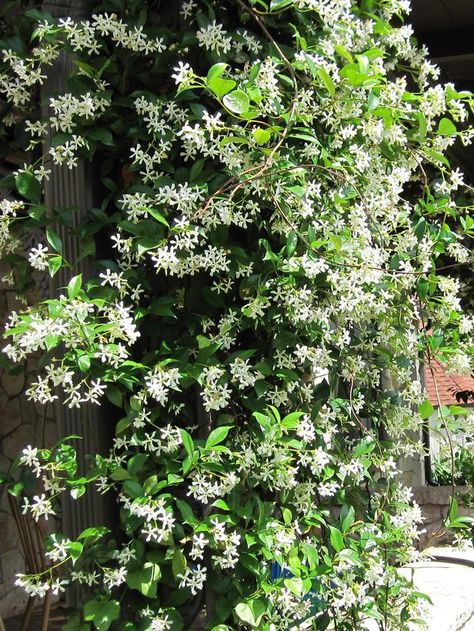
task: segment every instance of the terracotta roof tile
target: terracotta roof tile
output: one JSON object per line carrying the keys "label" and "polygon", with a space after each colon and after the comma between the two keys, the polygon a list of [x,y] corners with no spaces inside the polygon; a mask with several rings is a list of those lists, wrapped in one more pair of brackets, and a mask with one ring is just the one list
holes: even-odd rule
{"label": "terracotta roof tile", "polygon": [[474,390],[474,377],[463,375],[448,375],[440,362],[434,360],[431,365],[431,369],[425,365],[424,370],[424,377],[428,400],[435,406],[439,405],[437,392],[438,391],[440,403],[444,405],[463,404],[456,400],[455,393],[460,391],[469,390]]}

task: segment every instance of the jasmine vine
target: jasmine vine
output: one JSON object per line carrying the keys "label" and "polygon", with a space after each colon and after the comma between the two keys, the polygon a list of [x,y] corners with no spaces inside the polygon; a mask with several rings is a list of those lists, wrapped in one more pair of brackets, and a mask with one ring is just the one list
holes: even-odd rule
{"label": "jasmine vine", "polygon": [[[94,522],[75,539],[59,532],[46,540],[50,569],[43,575],[18,575],[18,582],[32,595],[59,594],[79,583],[91,594],[81,610],[72,613],[65,630],[110,629],[149,631],[190,629],[201,611],[210,630],[363,629],[404,630],[423,617],[424,602],[401,567],[418,559],[422,515],[399,471],[402,457],[422,457],[421,427],[431,411],[419,378],[420,364],[438,357],[454,372],[471,372],[473,317],[463,315],[451,266],[471,265],[471,190],[450,151],[455,142],[472,143],[472,94],[436,82],[440,74],[403,20],[410,8],[408,0],[262,0],[155,2],[151,0],[103,0],[85,20],[57,19],[35,10],[24,12],[14,35],[1,41],[0,90],[5,101],[2,141],[23,144],[29,161],[1,185],[12,193],[0,203],[0,252],[11,268],[5,278],[26,291],[40,274],[70,267],[56,225],[70,226],[67,209],[46,207],[43,190],[58,168],[74,170],[81,161],[91,162],[100,179],[102,195],[75,235],[95,264],[96,276],[87,279],[73,273],[64,292],[10,315],[3,352],[13,363],[40,354],[40,371],[26,394],[41,405],[59,400],[66,406],[100,405],[106,396],[116,407],[116,432],[109,454],[97,454],[87,475],[78,475],[74,439],[64,437],[56,446],[27,446],[18,462],[35,476],[35,490],[16,484],[25,511],[38,520],[58,515],[61,496],[69,493],[79,501],[88,485],[116,500],[121,522],[115,533]],[[45,83],[61,55],[69,55],[73,68],[63,94],[49,93]],[[42,243],[21,255],[21,236],[34,229],[45,235]],[[452,511],[448,522],[462,529],[466,524]],[[39,109],[38,93],[47,101]]]}

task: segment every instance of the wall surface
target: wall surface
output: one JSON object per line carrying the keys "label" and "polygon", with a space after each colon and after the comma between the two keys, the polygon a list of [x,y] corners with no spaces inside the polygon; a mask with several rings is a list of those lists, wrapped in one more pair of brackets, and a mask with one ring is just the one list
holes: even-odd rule
{"label": "wall surface", "polygon": [[[450,500],[452,492],[451,487],[443,486],[439,487],[433,486],[423,486],[414,489],[414,498],[421,507],[424,520],[423,526],[426,531],[422,536],[420,542],[422,548],[429,546],[437,546],[452,539],[452,535],[447,534],[443,527],[443,523],[449,512]],[[474,508],[466,508],[460,504],[459,509],[459,514],[474,517]],[[474,491],[473,487],[456,487],[456,494],[470,493],[472,495]]]}
{"label": "wall surface", "polygon": [[[20,374],[12,375],[4,370],[0,372],[0,473],[7,472],[20,451],[28,444],[49,445],[56,441],[56,427],[52,417],[52,410],[37,406],[26,398],[25,391],[33,379],[35,364],[34,360],[29,360]],[[7,494],[0,486],[0,616],[6,619],[23,611],[26,599],[23,590],[15,587],[15,573],[24,571],[24,562],[16,525],[10,513]],[[0,328],[3,333],[5,322],[10,312],[21,307],[16,301],[14,291],[7,285],[0,283]]]}

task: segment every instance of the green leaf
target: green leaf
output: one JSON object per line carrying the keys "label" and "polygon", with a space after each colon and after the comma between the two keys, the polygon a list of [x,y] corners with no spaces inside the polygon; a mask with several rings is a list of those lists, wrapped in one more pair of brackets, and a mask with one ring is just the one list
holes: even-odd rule
{"label": "green leaf", "polygon": [[459,516],[454,520],[449,522],[449,528],[470,529],[474,528],[474,518],[469,516]]}
{"label": "green leaf", "polygon": [[341,513],[341,527],[344,534],[348,532],[355,520],[355,510],[353,506],[343,506]]}
{"label": "green leaf", "polygon": [[74,300],[72,299],[76,298],[80,291],[82,286],[82,274],[78,274],[80,275],[75,276],[69,281],[67,289],[69,299]]}
{"label": "green leaf", "polygon": [[360,442],[355,447],[353,452],[353,456],[357,458],[372,452],[376,448],[376,443],[373,438],[371,436],[361,439]]}
{"label": "green leaf", "polygon": [[287,238],[286,249],[288,257],[291,257],[295,251],[297,246],[298,240],[298,236],[295,232],[290,230],[287,235]]}
{"label": "green leaf", "polygon": [[194,452],[194,443],[192,438],[186,430],[182,429],[180,431],[184,447],[188,455],[188,456],[193,457],[192,456]]}
{"label": "green leaf", "polygon": [[215,446],[224,441],[228,434],[232,426],[222,426],[213,430],[208,437],[205,444],[205,448],[209,449]]}
{"label": "green leaf", "polygon": [[171,317],[175,318],[176,317],[171,307],[176,303],[176,299],[170,296],[161,296],[153,301],[150,306],[150,312],[155,315]]}
{"label": "green leaf", "polygon": [[92,139],[98,141],[107,146],[114,146],[114,142],[113,137],[111,131],[105,128],[98,127],[88,130],[87,137]]}
{"label": "green leaf", "polygon": [[434,408],[430,401],[426,400],[421,404],[419,405],[418,410],[419,413],[422,419],[425,420],[429,418],[434,412]]}
{"label": "green leaf", "polygon": [[173,555],[172,564],[172,569],[174,578],[177,579],[179,574],[183,574],[187,566],[186,558],[179,548],[176,548]]}
{"label": "green leaf", "polygon": [[287,587],[293,594],[299,598],[302,598],[304,590],[303,581],[300,577],[291,577],[293,578],[288,578],[284,580],[285,587]]}
{"label": "green leaf", "polygon": [[239,603],[234,610],[238,618],[252,627],[258,627],[266,610],[266,604],[261,600],[251,600],[246,603]]}
{"label": "green leaf", "polygon": [[117,407],[122,407],[122,403],[123,399],[121,390],[115,385],[112,384],[108,386],[106,393],[107,398]]}
{"label": "green leaf", "polygon": [[61,256],[52,256],[48,258],[48,264],[49,270],[51,277],[55,277],[54,276],[59,270],[62,266],[63,264],[63,260]]}
{"label": "green leaf", "polygon": [[417,282],[417,292],[419,297],[423,300],[427,297],[430,287],[430,282],[424,279],[419,279]]}
{"label": "green leaf", "polygon": [[327,71],[322,68],[318,68],[318,74],[321,79],[323,82],[327,90],[332,97],[334,96],[336,91],[336,87],[333,80],[329,74],[328,75]]}
{"label": "green leaf", "polygon": [[149,208],[146,209],[148,214],[152,216],[155,220],[169,228],[170,227],[169,223],[163,215],[162,213],[155,209],[147,207]]}
{"label": "green leaf", "polygon": [[221,98],[233,90],[237,84],[236,81],[228,79],[224,79],[217,77],[208,80],[208,85],[212,92],[219,98]]}
{"label": "green leaf", "polygon": [[89,355],[86,353],[81,353],[77,358],[77,362],[79,369],[83,372],[88,372],[90,368],[91,364],[91,360]]}
{"label": "green leaf", "polygon": [[117,435],[121,433],[127,429],[134,421],[134,419],[129,417],[125,417],[118,422],[116,428],[116,433]]}
{"label": "green leaf", "polygon": [[73,616],[69,617],[66,623],[62,627],[62,631],[90,631],[90,624],[86,623],[82,623],[80,614],[74,614]]}
{"label": "green leaf", "polygon": [[292,430],[296,429],[298,426],[298,420],[305,414],[302,412],[293,412],[284,417],[281,423],[283,427],[287,429]]}
{"label": "green leaf", "polygon": [[440,122],[437,130],[437,134],[443,136],[452,136],[457,133],[457,129],[454,123],[450,119],[446,118],[442,118]]}
{"label": "green leaf", "polygon": [[356,55],[356,60],[357,58],[359,70],[361,74],[367,75],[369,71],[369,60],[367,56],[365,55]]}
{"label": "green leaf", "polygon": [[449,168],[450,167],[450,163],[448,158],[442,153],[426,147],[425,146],[424,151],[425,155],[433,161],[433,162],[438,163],[438,162],[443,164]]}
{"label": "green leaf", "polygon": [[142,593],[145,596],[149,598],[155,598],[157,594],[157,586],[158,582],[161,577],[161,571],[158,564],[150,562],[146,562],[141,569],[130,572],[127,574],[126,583],[131,589],[135,589]]}
{"label": "green leaf", "polygon": [[272,423],[270,417],[259,412],[254,412],[253,415],[254,417],[262,428],[267,431],[271,429]]}
{"label": "green leaf", "polygon": [[340,552],[344,547],[344,541],[342,533],[339,530],[332,526],[330,526],[330,540],[332,546],[336,552]]}
{"label": "green leaf", "polygon": [[271,137],[271,132],[267,129],[257,128],[252,131],[252,133],[258,145],[262,145],[267,144]]}
{"label": "green leaf", "polygon": [[451,522],[458,518],[458,514],[459,510],[458,503],[455,497],[451,497],[449,513],[449,521]]}
{"label": "green leaf", "polygon": [[70,555],[72,560],[72,564],[75,565],[75,564],[82,554],[83,550],[83,545],[78,541],[72,541],[67,546],[69,554]]}
{"label": "green leaf", "polygon": [[115,481],[122,481],[131,479],[131,476],[129,472],[123,468],[119,467],[110,473],[110,478]]}
{"label": "green leaf", "polygon": [[184,523],[193,524],[199,523],[193,512],[192,508],[188,503],[183,500],[176,499],[175,502],[177,507],[181,514]]}
{"label": "green leaf", "polygon": [[230,511],[230,507],[229,506],[223,499],[219,498],[213,502],[212,506],[220,509],[226,511]]}
{"label": "green leaf", "polygon": [[310,569],[316,568],[319,564],[319,555],[317,549],[313,546],[309,544],[304,544],[304,549],[305,555],[308,561]]}
{"label": "green leaf", "polygon": [[143,483],[143,488],[146,495],[152,495],[157,492],[161,488],[163,488],[163,486],[166,482],[159,479],[157,475],[152,475],[147,478]]}
{"label": "green leaf", "polygon": [[216,78],[221,77],[229,66],[229,64],[223,62],[219,62],[219,63],[214,64],[209,70],[207,74],[207,80],[208,82],[213,79]]}
{"label": "green leaf", "polygon": [[195,182],[202,172],[205,162],[204,158],[199,160],[195,161],[190,171],[190,180],[191,182]]}
{"label": "green leaf", "polygon": [[271,0],[270,7],[271,12],[275,12],[287,7],[292,6],[294,2],[294,0]]}
{"label": "green leaf", "polygon": [[128,462],[127,468],[131,475],[135,476],[142,470],[149,458],[149,454],[137,454],[131,458]]}
{"label": "green leaf", "polygon": [[378,106],[380,102],[380,98],[378,95],[373,92],[371,92],[368,98],[368,111],[370,112],[375,110]]}
{"label": "green leaf", "polygon": [[84,495],[86,491],[86,487],[83,485],[78,485],[70,491],[70,494],[73,499],[78,499]]}
{"label": "green leaf", "polygon": [[144,492],[142,487],[137,481],[128,479],[124,481],[123,486],[123,490],[131,497],[135,499],[144,495]]}
{"label": "green leaf", "polygon": [[30,202],[34,204],[40,204],[41,200],[42,187],[40,181],[30,172],[26,171],[15,176],[15,182],[18,192]]}
{"label": "green leaf", "polygon": [[248,111],[250,104],[248,96],[242,90],[238,89],[230,93],[225,95],[223,99],[224,105],[232,112],[237,114],[241,114]]}
{"label": "green leaf", "polygon": [[350,52],[343,46],[339,44],[335,44],[335,51],[349,63],[353,63],[353,58]]}
{"label": "green leaf", "polygon": [[60,254],[62,254],[62,241],[58,234],[54,231],[50,229],[46,229],[46,236],[48,241],[54,250]]}
{"label": "green leaf", "polygon": [[107,631],[111,626],[113,622],[119,618],[120,614],[120,605],[118,601],[114,600],[101,600],[95,599],[87,602],[84,607],[84,617],[86,621],[92,621],[95,628],[99,631]]}
{"label": "green leaf", "polygon": [[102,526],[98,527],[91,527],[86,529],[81,532],[77,538],[80,540],[86,539],[91,540],[96,540],[101,538],[110,532],[109,528]]}

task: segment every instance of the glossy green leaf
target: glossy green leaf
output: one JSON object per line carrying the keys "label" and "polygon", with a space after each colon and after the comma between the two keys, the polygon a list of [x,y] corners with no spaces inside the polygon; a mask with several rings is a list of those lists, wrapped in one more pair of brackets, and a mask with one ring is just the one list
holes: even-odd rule
{"label": "glossy green leaf", "polygon": [[188,455],[188,456],[192,456],[194,452],[194,443],[192,438],[186,430],[182,429],[180,431],[183,444]]}
{"label": "glossy green leaf", "polygon": [[268,143],[271,137],[271,132],[267,129],[257,128],[252,131],[252,133],[258,145],[264,145]]}
{"label": "glossy green leaf", "polygon": [[241,89],[237,89],[223,97],[223,102],[226,107],[232,112],[237,114],[241,114],[249,110],[250,104],[248,96]]}
{"label": "glossy green leaf", "polygon": [[46,234],[48,242],[57,253],[62,254],[62,247],[63,247],[61,238],[59,236],[55,231],[51,229],[47,229]]}
{"label": "glossy green leaf", "polygon": [[224,441],[232,427],[233,426],[222,426],[213,430],[209,435],[206,441],[205,446],[206,449],[210,449],[215,446]]}
{"label": "glossy green leaf", "polygon": [[76,298],[81,290],[82,284],[82,274],[78,274],[80,275],[75,276],[69,281],[67,289],[68,296],[71,300]]}
{"label": "glossy green leaf", "polygon": [[107,600],[95,599],[87,602],[84,606],[84,617],[86,621],[92,621],[95,629],[98,631],[107,631],[111,626],[113,622],[119,618],[120,612],[120,603],[116,600]]}
{"label": "glossy green leaf", "polygon": [[426,400],[421,404],[420,403],[418,410],[421,417],[424,420],[428,419],[434,412],[434,408],[430,401]]}
{"label": "glossy green leaf", "polygon": [[36,204],[41,204],[42,188],[40,181],[31,173],[26,171],[15,176],[15,181],[18,192],[31,203]]}
{"label": "glossy green leaf", "polygon": [[219,98],[221,98],[225,95],[232,91],[237,85],[236,81],[228,79],[224,79],[217,77],[215,77],[208,81],[208,85],[212,92]]}
{"label": "glossy green leaf", "polygon": [[320,77],[324,85],[331,96],[334,96],[336,91],[336,87],[333,80],[329,74],[323,68],[319,67],[318,70],[319,77]]}
{"label": "glossy green leaf", "polygon": [[330,525],[330,540],[332,546],[336,552],[340,552],[344,547],[344,541],[342,533],[336,528]]}
{"label": "glossy green leaf", "polygon": [[110,147],[114,147],[114,142],[113,135],[109,129],[98,127],[93,128],[87,132],[87,137],[100,142],[105,145]]}
{"label": "glossy green leaf", "polygon": [[443,136],[452,136],[457,133],[457,129],[453,121],[447,118],[442,118],[438,125],[437,134]]}
{"label": "glossy green leaf", "polygon": [[258,627],[266,610],[266,604],[261,600],[251,600],[244,603],[239,603],[234,610],[238,618],[238,619],[252,627]]}
{"label": "glossy green leaf", "polygon": [[127,574],[126,582],[129,587],[138,591],[148,598],[155,598],[157,594],[157,590],[158,582],[161,577],[161,571],[159,565],[151,562],[146,562],[143,567]]}

